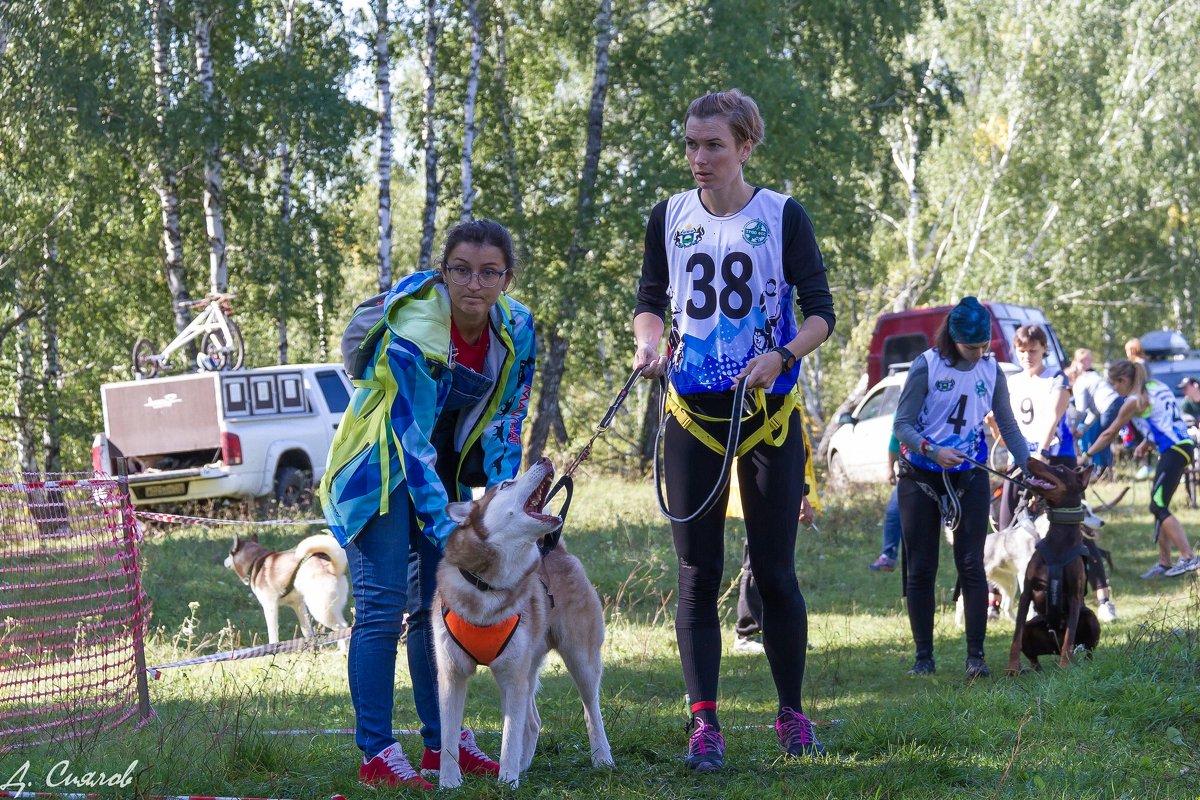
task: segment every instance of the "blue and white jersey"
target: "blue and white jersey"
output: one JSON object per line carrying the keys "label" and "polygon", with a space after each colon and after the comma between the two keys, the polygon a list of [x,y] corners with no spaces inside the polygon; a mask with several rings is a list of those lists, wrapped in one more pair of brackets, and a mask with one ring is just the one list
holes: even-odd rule
{"label": "blue and white jersey", "polygon": [[1063,392],[1070,393],[1069,381],[1061,371],[1053,372],[1047,369],[1041,375],[1031,376],[1024,371],[1009,377],[1007,381],[1012,409],[1018,425],[1028,444],[1030,454],[1036,454],[1050,429],[1054,428],[1055,434],[1049,448],[1050,454],[1056,456],[1074,456],[1074,438],[1066,418],[1066,414],[1056,415],[1057,404]]}
{"label": "blue and white jersey", "polygon": [[[716,216],[703,207],[698,190],[676,194],[668,200],[665,225],[673,332],[670,371],[674,385],[679,394],[730,389],[733,377],[754,357],[792,340],[797,330],[792,287],[784,281],[782,262],[783,209],[788,196],[761,188],[742,210],[728,217]],[[795,386],[799,365],[780,375],[769,392],[785,393]]]}
{"label": "blue and white jersey", "polygon": [[[991,410],[997,377],[997,364],[991,353],[983,356],[970,371],[963,371],[947,364],[935,348],[921,353],[928,370],[927,393],[915,426],[927,440],[939,447],[951,447],[980,462],[987,462],[987,446],[984,431],[984,419]],[[904,456],[915,466],[930,471],[959,471],[969,469],[973,466],[965,461],[955,468],[945,470],[932,459],[912,450],[907,445],[902,448]]]}
{"label": "blue and white jersey", "polygon": [[[711,213],[702,201],[699,188],[677,194],[655,205],[648,220],[635,315],[650,313],[671,321],[669,375],[679,394],[732,390],[732,378],[754,357],[791,341],[798,330],[797,319],[822,318],[832,332],[836,318],[826,270],[810,219],[795,198],[757,187],[744,208],[724,217]],[[795,386],[799,365],[779,376],[768,392],[785,394]]]}
{"label": "blue and white jersey", "polygon": [[1132,417],[1132,421],[1142,434],[1153,441],[1157,449],[1161,453],[1182,442],[1192,441],[1172,391],[1169,387],[1156,380],[1149,380],[1145,386],[1151,402],[1139,416]]}

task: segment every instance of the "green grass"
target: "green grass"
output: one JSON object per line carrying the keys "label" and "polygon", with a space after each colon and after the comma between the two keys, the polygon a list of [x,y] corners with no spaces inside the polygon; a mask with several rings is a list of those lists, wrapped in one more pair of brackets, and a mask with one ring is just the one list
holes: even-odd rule
{"label": "green grass", "polygon": [[[1137,577],[1155,558],[1144,483],[1109,516],[1103,539],[1117,563],[1112,580],[1121,619],[1105,627],[1097,654],[1065,672],[1048,665],[1045,673],[967,683],[960,675],[965,646],[949,603],[954,574],[948,548],[943,546],[937,636],[938,676],[921,680],[903,675],[913,659],[898,574],[873,574],[864,567],[878,552],[883,490],[856,491],[852,499],[830,501],[818,517],[819,533],[802,529],[797,550],[798,570],[810,613],[810,648],[805,690],[806,711],[815,719],[834,721],[818,732],[832,755],[809,763],[780,759],[773,729],[774,689],[763,657],[729,655],[742,534],[739,522],[728,525],[724,617],[728,624],[720,699],[728,746],[726,770],[700,777],[683,768],[685,695],[674,643],[675,563],[667,527],[656,514],[652,486],[581,478],[565,538],[600,590],[608,622],[603,708],[617,766],[611,770],[592,770],[580,706],[559,660],[550,657],[539,702],[545,726],[533,767],[515,792],[472,778],[457,795],[466,798],[758,798],[762,797],[1193,798],[1200,796],[1200,602],[1193,576],[1146,583]],[[343,656],[332,650],[166,671],[149,689],[158,717],[139,731],[133,725],[71,743],[0,754],[0,785],[28,759],[28,790],[46,790],[41,778],[59,761],[70,758],[73,771],[123,772],[136,758],[137,790],[147,794],[199,794],[299,798],[390,798],[405,793],[366,789],[354,783],[359,754],[350,736],[271,736],[269,730],[353,727]],[[155,603],[147,661],[156,664],[266,639],[261,611],[245,587],[221,563],[234,529],[165,525],[150,529],[145,546],[145,589]],[[466,718],[485,749],[498,756],[499,695],[483,670],[472,683]],[[396,690],[396,728],[417,726],[402,656]],[[1012,625],[993,624],[986,643],[991,666],[1004,666]],[[299,539],[304,529],[260,527],[263,543],[283,549]],[[1200,540],[1200,513],[1183,509],[1179,516]],[[295,617],[282,611],[282,636],[294,631]],[[420,753],[417,736],[402,737],[409,756]]]}

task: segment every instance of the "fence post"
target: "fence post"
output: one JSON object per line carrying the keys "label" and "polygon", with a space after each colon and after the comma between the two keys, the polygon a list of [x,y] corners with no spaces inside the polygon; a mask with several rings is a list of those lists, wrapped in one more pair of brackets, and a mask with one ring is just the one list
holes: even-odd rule
{"label": "fence post", "polygon": [[140,566],[137,558],[136,523],[132,515],[132,502],[129,490],[127,464],[124,455],[116,458],[118,474],[117,478],[120,500],[120,511],[122,526],[132,562],[134,581],[133,592],[137,610],[137,628],[133,633],[133,647],[134,651],[139,718],[144,722],[152,717],[154,712],[150,706],[144,647],[144,638],[146,618],[140,579]]}

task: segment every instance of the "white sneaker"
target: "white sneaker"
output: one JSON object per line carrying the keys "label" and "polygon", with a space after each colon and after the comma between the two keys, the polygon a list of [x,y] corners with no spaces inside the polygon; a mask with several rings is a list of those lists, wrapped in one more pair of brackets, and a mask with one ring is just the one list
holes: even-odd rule
{"label": "white sneaker", "polygon": [[1107,599],[1099,604],[1097,611],[1097,616],[1100,621],[1105,622],[1114,622],[1118,617],[1117,610],[1114,603],[1111,599]]}
{"label": "white sneaker", "polygon": [[1136,472],[1134,476],[1134,481],[1143,481],[1149,479],[1153,473],[1149,465],[1142,465]]}
{"label": "white sneaker", "polygon": [[1164,577],[1171,577],[1180,575],[1200,568],[1200,556],[1193,555],[1191,558],[1180,557],[1174,566],[1168,569],[1164,573]]}
{"label": "white sneaker", "polygon": [[761,642],[756,639],[749,637],[744,637],[738,636],[734,644],[732,650],[734,653],[743,654],[760,655],[765,653],[765,649]]}

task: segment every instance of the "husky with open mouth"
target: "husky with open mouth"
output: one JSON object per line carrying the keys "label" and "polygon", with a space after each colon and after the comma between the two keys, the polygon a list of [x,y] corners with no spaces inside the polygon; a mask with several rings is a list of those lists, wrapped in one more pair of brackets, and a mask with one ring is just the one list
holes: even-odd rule
{"label": "husky with open mouth", "polygon": [[[495,486],[476,501],[449,504],[446,511],[459,525],[449,538],[438,573],[433,615],[438,675],[443,754],[458,752],[458,738],[464,711],[467,681],[479,665],[489,666],[500,688],[504,714],[499,779],[514,786],[531,763],[542,726],[535,702],[540,668],[551,647],[559,652],[581,695],[594,766],[613,764],[599,705],[604,623],[600,601],[579,560],[568,553],[561,542],[543,557],[537,541],[562,526],[561,518],[543,512],[555,472],[545,457],[523,475]],[[441,758],[440,787],[453,788],[462,784],[461,768],[453,758]]]}

